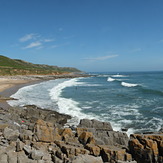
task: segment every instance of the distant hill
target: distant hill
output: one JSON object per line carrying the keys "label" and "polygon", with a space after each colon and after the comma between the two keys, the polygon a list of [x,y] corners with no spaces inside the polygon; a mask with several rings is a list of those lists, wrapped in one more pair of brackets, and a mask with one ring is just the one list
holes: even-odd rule
{"label": "distant hill", "polygon": [[0,75],[50,75],[65,74],[73,72],[81,72],[81,71],[75,68],[68,67],[64,67],[52,66],[40,64],[33,64],[22,60],[16,59],[11,59],[7,57],[0,55]]}

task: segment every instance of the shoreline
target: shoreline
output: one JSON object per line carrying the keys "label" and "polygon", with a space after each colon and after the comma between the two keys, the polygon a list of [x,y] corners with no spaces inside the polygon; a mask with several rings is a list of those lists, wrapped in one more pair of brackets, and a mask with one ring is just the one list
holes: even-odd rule
{"label": "shoreline", "polygon": [[[20,79],[19,76],[16,80],[16,78],[13,79],[9,77],[4,77],[2,78],[4,79],[0,78],[0,84],[3,79],[3,81],[6,80],[6,81],[9,80],[7,81],[11,83],[7,85],[8,84],[4,84],[5,86],[5,88],[0,89],[0,98],[1,96],[0,103],[0,107],[3,107],[5,109],[9,109],[7,108],[11,107],[7,102],[7,100],[9,100],[11,95],[15,94],[19,89],[26,86],[35,84],[40,82],[42,81],[36,80],[28,80]],[[0,86],[3,87],[3,85]]]}
{"label": "shoreline", "polygon": [[77,74],[65,74],[63,75],[27,75],[9,76],[0,76],[0,107],[2,107],[6,109],[10,107],[11,107],[7,102],[7,100],[9,100],[11,95],[15,94],[19,89],[24,87],[27,86],[40,83],[45,81],[58,79],[63,78],[70,78],[87,77],[91,75]]}

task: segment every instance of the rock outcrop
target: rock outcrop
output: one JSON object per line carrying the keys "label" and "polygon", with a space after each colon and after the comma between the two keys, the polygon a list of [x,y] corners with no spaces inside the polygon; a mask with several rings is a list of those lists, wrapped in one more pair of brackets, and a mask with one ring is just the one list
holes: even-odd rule
{"label": "rock outcrop", "polygon": [[102,122],[95,120],[91,120],[85,119],[81,120],[77,128],[64,128],[64,125],[70,116],[60,114],[50,110],[43,110],[34,106],[27,106],[24,108],[9,108],[7,111],[0,107],[0,163],[49,163],[100,163],[104,162],[109,163],[123,163],[127,162],[136,163],[134,162],[143,163],[163,163],[163,133],[160,132],[156,134],[132,134],[130,140],[126,134],[126,133],[114,131],[110,123]]}
{"label": "rock outcrop", "polygon": [[[88,120],[86,119],[82,120],[77,128],[65,128],[63,127],[67,120],[70,116],[60,114],[56,112],[49,110],[45,110],[38,108],[35,106],[27,106],[23,108],[9,108],[8,110],[0,109],[1,122],[0,125],[0,162],[28,162],[33,163],[38,162],[42,163],[43,162],[49,163],[54,162],[72,163],[85,162],[97,163],[106,162],[116,162],[119,160],[124,161],[128,161],[133,160],[131,156],[127,151],[126,142],[128,139],[124,133],[117,132],[113,131],[112,127],[110,123],[102,122],[95,120]],[[9,121],[5,120],[9,118]],[[126,139],[123,141],[121,140]]]}
{"label": "rock outcrop", "polygon": [[131,136],[131,140],[129,142],[129,148],[131,153],[135,159],[138,163],[162,163],[163,161],[163,133],[157,134],[157,133],[155,134],[132,134]]}
{"label": "rock outcrop", "polygon": [[84,119],[80,121],[80,123],[77,129],[79,135],[80,133],[80,131],[88,131],[92,133],[93,133],[96,144],[103,145],[113,145],[117,146],[118,145],[126,147],[128,146],[128,143],[129,139],[126,133],[122,132],[119,132],[113,131],[111,124],[108,122],[101,122],[93,119],[93,120]]}

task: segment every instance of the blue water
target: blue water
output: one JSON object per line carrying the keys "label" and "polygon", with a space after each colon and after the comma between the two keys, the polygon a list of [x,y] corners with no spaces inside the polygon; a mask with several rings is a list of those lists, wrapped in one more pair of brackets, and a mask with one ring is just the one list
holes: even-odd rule
{"label": "blue water", "polygon": [[56,110],[62,113],[69,114],[73,117],[69,122],[69,124],[77,124],[81,118],[87,118],[91,119],[93,118],[104,121],[109,121],[112,125],[115,130],[121,130],[121,128],[128,128],[128,133],[140,132],[157,131],[163,126],[163,72],[131,72],[129,73],[91,73],[97,76],[84,78],[66,79],[60,79],[48,81],[33,85],[22,88],[15,94],[11,97],[17,98],[17,101],[9,101],[9,104],[13,106],[20,106],[32,104],[36,105],[43,108],[47,108],[51,109]]}

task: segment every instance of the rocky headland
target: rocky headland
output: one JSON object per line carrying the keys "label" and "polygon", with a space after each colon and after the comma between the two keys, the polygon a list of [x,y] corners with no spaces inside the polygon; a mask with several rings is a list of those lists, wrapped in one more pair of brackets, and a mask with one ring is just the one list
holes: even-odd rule
{"label": "rocky headland", "polygon": [[163,132],[143,134],[133,134],[129,138],[125,132],[118,132],[113,130],[111,124],[106,122],[102,122],[92,119],[94,120],[83,119],[77,127],[69,126],[71,127],[64,127],[67,122],[71,117],[68,115],[61,114],[55,111],[43,109],[33,106],[26,106],[19,108],[8,107],[8,109],[0,108],[0,163],[71,163],[100,163],[104,162],[113,163],[134,162],[143,163],[163,163]]}

